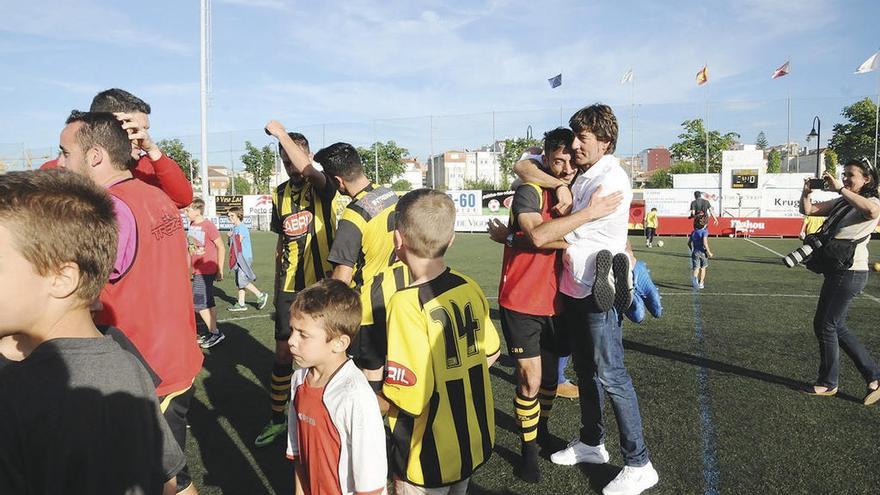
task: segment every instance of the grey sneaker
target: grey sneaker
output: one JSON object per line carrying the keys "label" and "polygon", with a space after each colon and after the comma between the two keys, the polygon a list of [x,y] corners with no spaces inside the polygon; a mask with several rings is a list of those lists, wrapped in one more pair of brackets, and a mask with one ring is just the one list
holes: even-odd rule
{"label": "grey sneaker", "polygon": [[263,310],[266,305],[268,301],[269,295],[268,297],[268,293],[263,292],[258,298],[257,307],[258,310]]}
{"label": "grey sneaker", "polygon": [[197,339],[197,344],[201,345],[206,341],[208,340],[211,335],[210,331],[207,333],[202,333],[198,334]]}
{"label": "grey sneaker", "polygon": [[225,334],[219,331],[216,333],[211,333],[207,339],[202,343],[200,345],[201,348],[206,349],[210,348],[222,342],[225,338]]}
{"label": "grey sneaker", "polygon": [[613,307],[615,299],[615,280],[612,271],[612,256],[610,251],[606,250],[600,250],[596,256],[596,274],[592,292],[597,308],[604,313]]}
{"label": "grey sneaker", "polygon": [[625,253],[618,253],[613,256],[612,265],[612,270],[615,283],[614,306],[617,310],[619,314],[622,314],[628,309],[632,302],[633,279],[629,256]]}
{"label": "grey sneaker", "polygon": [[246,305],[237,303],[234,305],[229,307],[227,311],[234,312],[238,312],[247,311],[248,307]]}

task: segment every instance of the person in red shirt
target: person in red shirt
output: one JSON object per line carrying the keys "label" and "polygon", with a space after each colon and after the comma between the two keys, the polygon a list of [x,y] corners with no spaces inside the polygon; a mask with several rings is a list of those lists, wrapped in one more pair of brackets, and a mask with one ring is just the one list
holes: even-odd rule
{"label": "person in red shirt", "polygon": [[203,216],[205,204],[201,198],[196,198],[185,211],[190,223],[187,236],[193,276],[193,281],[192,285],[194,306],[210,331],[199,336],[198,341],[201,348],[210,348],[222,341],[226,336],[217,328],[217,317],[213,285],[215,280],[222,281],[224,272],[221,264],[225,257],[225,245],[222,240],[217,227]]}
{"label": "person in red shirt", "polygon": [[[116,262],[109,282],[103,287],[96,309],[95,324],[116,326],[127,336],[160,379],[156,391],[163,414],[179,446],[185,451],[187,426],[186,418],[193,392],[192,385],[204,359],[196,341],[196,329],[189,276],[186,240],[178,209],[164,192],[133,177],[130,167],[131,144],[125,129],[113,114],[73,111],[60,137],[61,154],[57,166],[90,178],[96,184],[106,187],[113,199],[120,235]],[[188,495],[197,493],[185,465],[177,477],[177,491]]]}
{"label": "person in red shirt", "polygon": [[[151,106],[139,98],[121,89],[113,88],[98,93],[92,100],[90,112],[109,112],[115,114],[129,134],[132,158],[136,161],[136,166],[131,170],[133,177],[163,190],[178,208],[184,208],[192,202],[193,196],[192,186],[180,167],[175,161],[163,153],[150,137],[149,131],[150,127],[149,117]],[[58,159],[45,162],[40,168],[41,170],[58,168]]]}

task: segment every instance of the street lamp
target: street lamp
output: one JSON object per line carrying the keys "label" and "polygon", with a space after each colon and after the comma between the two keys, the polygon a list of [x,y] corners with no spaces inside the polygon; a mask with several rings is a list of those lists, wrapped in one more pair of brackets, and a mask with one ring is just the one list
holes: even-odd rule
{"label": "street lamp", "polygon": [[819,153],[821,142],[821,122],[818,116],[815,116],[813,120],[812,128],[810,132],[807,137],[808,143],[812,138],[816,138],[817,153],[816,164],[816,176],[817,178],[821,177],[820,168],[820,151]]}
{"label": "street lamp", "polygon": [[532,133],[532,126],[530,125],[527,126],[526,137],[527,139],[531,139],[533,134]]}

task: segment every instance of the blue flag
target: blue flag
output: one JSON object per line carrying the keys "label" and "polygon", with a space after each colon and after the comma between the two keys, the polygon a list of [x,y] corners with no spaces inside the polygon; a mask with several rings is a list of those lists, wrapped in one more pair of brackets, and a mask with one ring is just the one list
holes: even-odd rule
{"label": "blue flag", "polygon": [[562,75],[561,73],[549,79],[548,78],[549,85],[550,83],[551,88],[555,88],[561,86],[562,82]]}

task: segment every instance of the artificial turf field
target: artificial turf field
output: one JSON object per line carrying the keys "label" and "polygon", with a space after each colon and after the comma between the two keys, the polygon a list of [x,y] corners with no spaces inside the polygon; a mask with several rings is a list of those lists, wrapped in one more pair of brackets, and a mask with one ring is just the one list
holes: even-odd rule
{"label": "artificial turf field", "polygon": [[[851,361],[842,354],[840,392],[836,397],[811,397],[796,391],[816,378],[818,351],[811,324],[822,278],[802,268],[787,269],[770,250],[785,254],[801,244],[796,240],[711,238],[710,243],[716,258],[711,259],[705,289],[697,292],[690,287],[689,258],[684,238],[664,238],[665,247],[645,248],[641,237],[632,236],[636,256],[646,262],[663,297],[664,315],[638,325],[624,321],[626,363],[638,394],[646,441],[661,481],[649,494],[752,493],[880,493],[880,404],[868,408],[860,403],[866,387]],[[235,296],[232,280],[218,283],[218,311],[226,341],[205,353],[204,369],[199,376],[189,418],[191,427],[187,452],[194,480],[202,494],[293,494],[292,465],[284,456],[284,438],[264,449],[253,448],[253,440],[269,418],[268,382],[274,346],[271,304],[261,312],[252,307],[244,314],[226,311]],[[608,465],[554,466],[545,454],[541,465],[543,481],[536,486],[521,481],[512,474],[520,447],[512,411],[513,379],[511,361],[504,356],[492,369],[496,416],[496,443],[494,455],[471,479],[470,493],[554,494],[597,493],[623,467],[611,405],[606,401],[606,445],[612,459]],[[447,257],[448,264],[477,280],[495,307],[502,248],[480,234],[459,234]],[[848,323],[875,359],[880,359],[880,274],[872,273],[864,293],[851,304]],[[557,398],[550,425],[562,448],[579,430],[578,402]],[[259,287],[271,290],[274,235],[254,231],[253,238]]]}

